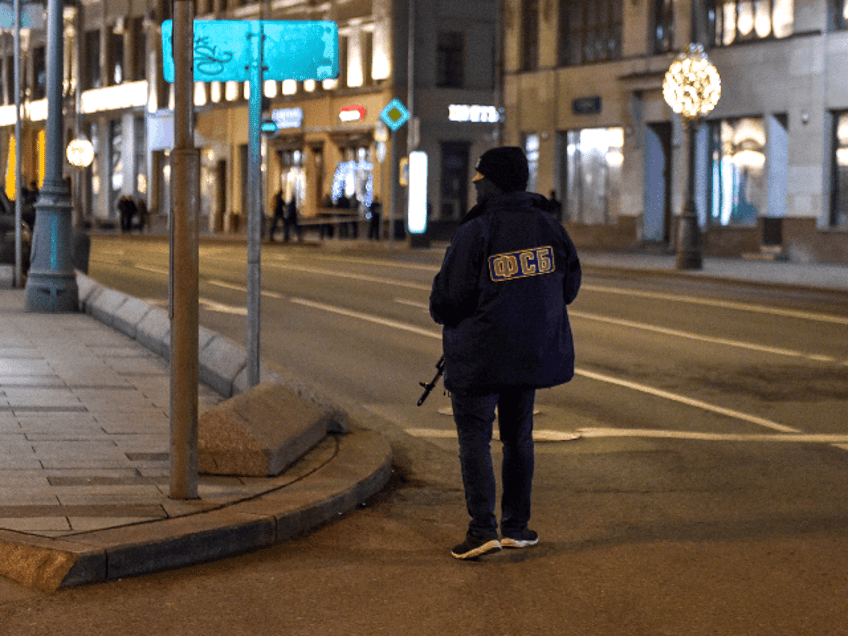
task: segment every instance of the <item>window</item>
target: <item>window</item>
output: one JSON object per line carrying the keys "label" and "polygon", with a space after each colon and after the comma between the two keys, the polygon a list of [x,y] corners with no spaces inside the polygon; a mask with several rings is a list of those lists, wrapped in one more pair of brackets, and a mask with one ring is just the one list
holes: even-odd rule
{"label": "window", "polygon": [[128,19],[128,27],[130,42],[132,49],[131,63],[132,67],[127,69],[126,78],[129,81],[137,81],[146,79],[146,39],[142,17],[137,17]]}
{"label": "window", "polygon": [[672,51],[674,45],[673,38],[674,34],[673,5],[673,0],[654,0],[653,29],[653,43],[654,53],[660,54]]}
{"label": "window", "polygon": [[14,61],[14,56],[10,55],[5,57],[3,61],[4,65],[4,70],[3,77],[5,80],[3,103],[7,104],[11,104],[15,103]]}
{"label": "window", "polygon": [[441,184],[442,185],[440,219],[461,219],[467,211],[468,197],[468,182],[470,147],[469,142],[441,142],[442,163],[441,172]]}
{"label": "window", "polygon": [[615,221],[620,204],[624,133],[623,127],[586,129],[564,133],[566,138],[564,163],[566,167],[565,219],[575,222],[596,225],[610,224]]}
{"label": "window", "polygon": [[834,9],[835,27],[838,29],[848,29],[848,0],[834,0]]}
{"label": "window", "polygon": [[87,63],[81,64],[81,74],[83,75],[82,86],[83,90],[98,88],[102,87],[101,75],[100,34],[99,30],[91,30],[85,32],[84,39],[84,55]]}
{"label": "window", "polygon": [[834,118],[833,167],[831,209],[831,227],[848,228],[848,112],[838,113]]}
{"label": "window", "polygon": [[437,48],[436,81],[437,87],[452,88],[461,88],[464,83],[464,34],[460,32],[439,32],[438,37]]}
{"label": "window", "polygon": [[109,30],[109,41],[110,71],[108,80],[111,85],[120,85],[124,80],[124,36],[123,31],[117,32]]}
{"label": "window", "polygon": [[770,38],[783,38],[791,35],[794,21],[794,11],[793,0],[708,0],[707,15],[713,46],[724,46],[739,42],[746,42]]}
{"label": "window", "polygon": [[560,0],[559,51],[559,64],[564,65],[577,65],[585,63],[618,59],[621,55],[622,25],[622,0]]}
{"label": "window", "polygon": [[45,46],[39,46],[33,48],[32,56],[34,71],[34,76],[35,83],[33,87],[32,99],[43,99],[46,95],[46,77],[45,54]]}
{"label": "window", "polygon": [[362,61],[364,82],[368,85],[373,84],[373,31],[364,31],[362,34]]}
{"label": "window", "polygon": [[532,70],[538,68],[539,62],[539,0],[524,0],[521,4],[522,9],[521,28],[522,57],[521,62],[521,70]]}
{"label": "window", "polygon": [[710,173],[711,179],[710,202],[710,222],[719,225],[756,225],[758,216],[763,215],[767,208],[765,162],[765,132],[763,118],[741,118],[710,123]]}

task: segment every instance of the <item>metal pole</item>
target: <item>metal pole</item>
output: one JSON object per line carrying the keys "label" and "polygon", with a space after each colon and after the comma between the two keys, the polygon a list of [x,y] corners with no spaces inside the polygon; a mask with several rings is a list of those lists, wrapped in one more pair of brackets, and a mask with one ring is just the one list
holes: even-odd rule
{"label": "metal pole", "polygon": [[701,234],[697,214],[697,207],[695,197],[695,184],[697,131],[699,126],[697,120],[689,121],[684,120],[684,128],[688,133],[688,161],[687,172],[686,201],[679,220],[678,245],[676,255],[676,269],[702,269]]}
{"label": "metal pole", "polygon": [[408,64],[407,107],[409,114],[409,119],[407,131],[407,155],[413,151],[418,140],[414,138],[415,102],[415,20],[416,4],[415,0],[409,0],[408,33],[408,55],[407,60]]}
{"label": "metal pole", "polygon": [[21,0],[14,0],[14,85],[16,118],[15,125],[15,257],[14,287],[19,288],[23,286],[21,225],[22,219],[22,174],[21,170],[22,154],[21,95],[22,91],[21,80]]}
{"label": "metal pole", "polygon": [[[407,77],[407,108],[409,112],[409,120],[407,124],[407,160],[418,143],[415,115],[415,32],[416,4],[415,0],[409,0],[408,32]],[[407,237],[407,243],[411,243],[412,237],[408,231],[411,203],[409,184],[405,189],[406,204],[404,227]]]}
{"label": "metal pole", "polygon": [[70,252],[71,242],[71,205],[69,193],[62,174],[64,152],[63,117],[63,72],[64,68],[63,11],[62,0],[49,0],[47,18],[47,76],[46,88],[48,111],[45,134],[45,175],[36,206],[37,213],[33,240],[32,261],[25,289],[25,307],[27,311],[69,312],[78,310],[78,290]]}
{"label": "metal pole", "polygon": [[198,499],[197,421],[198,417],[198,351],[199,345],[198,292],[198,269],[199,152],[193,145],[193,2],[189,0],[176,0],[174,6],[173,35],[175,105],[174,110],[174,148],[170,154],[172,163],[171,260],[170,282],[171,288],[171,370],[170,419],[171,436],[170,459],[170,498],[175,499]]}
{"label": "metal pole", "polygon": [[393,248],[394,242],[395,208],[397,200],[396,192],[397,178],[397,170],[398,158],[396,133],[392,130],[390,133],[391,149],[389,162],[390,164],[390,176],[388,185],[389,189],[389,195],[388,218],[389,222],[388,239],[389,246]]}
{"label": "metal pole", "polygon": [[248,219],[247,292],[247,318],[248,316],[246,369],[248,387],[257,386],[260,380],[259,363],[260,335],[261,243],[263,216],[262,202],[260,139],[263,65],[262,54],[263,29],[261,21],[257,21],[258,28],[250,35],[252,42],[252,56],[250,74],[248,161],[247,208]]}
{"label": "metal pole", "polygon": [[[686,197],[684,207],[679,219],[678,243],[676,253],[676,268],[683,270],[702,268],[702,239],[697,214],[697,208],[695,196],[696,149],[698,124],[698,120],[689,120],[683,118],[684,132],[687,132],[688,154]],[[690,43],[697,42],[699,33],[698,24],[699,7],[698,0],[690,0]]]}

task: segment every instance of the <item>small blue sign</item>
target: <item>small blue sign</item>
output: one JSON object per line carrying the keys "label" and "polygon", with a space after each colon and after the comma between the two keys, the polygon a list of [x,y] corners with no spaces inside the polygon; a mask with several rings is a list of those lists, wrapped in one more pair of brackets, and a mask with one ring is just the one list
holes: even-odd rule
{"label": "small blue sign", "polygon": [[409,112],[400,100],[395,98],[380,112],[380,117],[385,124],[393,131],[397,130],[408,121],[410,116]]}
{"label": "small blue sign", "polygon": [[[193,24],[194,46],[194,81],[249,81],[251,64],[255,63],[251,38],[262,37],[263,79],[279,81],[289,79],[301,81],[309,79],[320,80],[336,78],[339,72],[338,26],[332,21],[258,21],[236,20],[195,20]],[[174,68],[172,40],[173,22],[168,20],[162,23],[163,75],[167,82],[174,82]]]}

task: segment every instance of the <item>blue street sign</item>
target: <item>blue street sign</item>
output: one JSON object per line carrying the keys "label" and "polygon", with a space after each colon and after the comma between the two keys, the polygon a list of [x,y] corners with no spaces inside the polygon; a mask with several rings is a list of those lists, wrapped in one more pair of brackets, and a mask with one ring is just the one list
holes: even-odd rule
{"label": "blue street sign", "polygon": [[[21,2],[21,28],[37,30],[45,30],[45,7],[43,3],[34,4],[26,2]],[[0,28],[7,29],[14,29],[15,27],[13,4],[3,2],[0,6]]]}
{"label": "blue street sign", "polygon": [[397,99],[393,99],[380,113],[380,117],[392,131],[395,131],[408,121],[410,114],[401,101]]}
{"label": "blue street sign", "polygon": [[[231,20],[195,20],[193,24],[194,36],[194,80],[203,82],[220,81],[234,81],[245,82],[250,80],[250,67],[254,62],[250,38],[264,35],[262,49],[263,79],[279,81],[289,79],[302,81],[307,79],[320,80],[336,78],[339,72],[338,26],[332,21],[263,21]],[[163,75],[167,82],[174,82],[174,68],[172,40],[173,22],[169,20],[162,23]]]}

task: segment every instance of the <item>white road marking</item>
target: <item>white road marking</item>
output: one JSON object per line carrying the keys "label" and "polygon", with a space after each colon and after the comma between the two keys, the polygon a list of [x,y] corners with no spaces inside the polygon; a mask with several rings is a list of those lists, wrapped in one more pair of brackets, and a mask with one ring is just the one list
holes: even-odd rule
{"label": "white road marking", "polygon": [[[567,432],[545,429],[537,429],[533,431],[534,442],[554,442],[573,441],[578,439],[628,437],[654,439],[673,439],[707,441],[749,443],[785,443],[808,444],[827,444],[848,451],[848,434],[748,434],[714,433],[691,431],[678,431],[658,429],[581,428],[574,432]],[[404,429],[411,436],[438,439],[456,439],[457,433],[453,429],[413,428]],[[493,432],[493,439],[499,439],[496,428]]]}
{"label": "white road marking", "polygon": [[[773,421],[711,404],[644,385],[577,368],[574,373],[583,377],[606,383],[612,384],[672,401],[727,417],[744,421],[785,433],[800,433],[799,430]],[[395,320],[378,317],[371,314],[349,310],[326,304],[293,297],[291,301],[297,304],[377,324],[407,331],[432,338],[441,339],[442,335],[440,331],[424,329]]]}
{"label": "white road marking", "polygon": [[837,363],[837,358],[830,356],[810,354],[788,349],[766,346],[737,340],[704,336],[688,332],[620,319],[610,318],[599,315],[579,311],[569,310],[569,316],[631,328],[677,337],[740,348],[766,353],[778,355],[803,358],[820,362]]}
{"label": "white road marking", "polygon": [[577,431],[585,438],[617,437],[629,437],[715,441],[754,442],[779,442],[829,444],[848,448],[848,434],[806,434],[802,433],[790,434],[737,434],[682,431],[674,431],[658,429],[627,429],[605,428],[582,428]]}
{"label": "white road marking", "polygon": [[132,266],[137,269],[154,273],[161,274],[170,275],[170,270],[167,268],[163,268],[152,266],[148,266],[135,264]]}
{"label": "white road marking", "polygon": [[630,289],[609,287],[587,284],[581,286],[581,290],[630,296],[702,305],[713,308],[717,307],[742,311],[759,313],[828,323],[848,325],[848,317],[786,309],[736,302],[656,292],[641,291]]}
{"label": "white road marking", "polygon": [[[248,292],[246,287],[214,279],[202,281],[211,285],[246,293]],[[277,299],[281,299],[286,298],[281,293],[264,290],[261,290],[260,295]]]}
{"label": "white road marking", "polygon": [[442,335],[440,331],[420,328],[410,324],[390,319],[378,317],[373,315],[341,308],[300,298],[290,298],[291,302],[304,306],[329,312],[373,323],[406,331],[433,338],[441,339]]}
{"label": "white road marking", "polygon": [[228,314],[245,316],[247,315],[247,311],[246,307],[240,307],[221,303],[201,297],[198,300],[200,305],[211,311]]}
{"label": "white road marking", "polygon": [[[401,269],[408,269],[436,273],[440,270],[439,266],[428,265],[422,264],[406,263],[388,260],[351,258],[339,257],[321,256],[316,260],[354,264],[359,264],[374,265],[382,267],[389,267]],[[278,260],[287,260],[283,257],[277,257]]]}
{"label": "white road marking", "polygon": [[788,433],[800,433],[800,430],[774,422],[770,420],[746,414],[735,410],[717,406],[698,400],[679,395],[645,385],[577,368],[574,374],[590,379],[619,386],[697,408],[735,419],[744,421],[778,431]]}
{"label": "white road marking", "polygon": [[431,291],[431,285],[426,285],[415,283],[394,280],[389,278],[371,276],[356,274],[329,271],[324,269],[300,266],[270,263],[269,266],[281,269],[298,271],[306,273],[370,282],[390,285],[425,291]]}
{"label": "white road marking", "polygon": [[[553,442],[574,441],[581,437],[580,433],[565,432],[545,429],[538,429],[533,431],[533,440],[539,442]],[[423,437],[443,439],[457,439],[457,434],[456,430],[451,430],[427,428],[408,428],[404,430],[409,434],[416,437]],[[493,432],[493,439],[500,439],[496,428]],[[848,441],[848,435],[844,438]]]}
{"label": "white road marking", "polygon": [[425,310],[429,310],[429,304],[410,300],[397,298],[395,301],[397,303]]}

